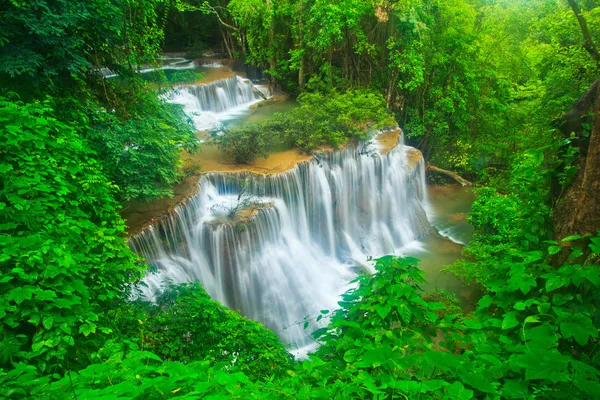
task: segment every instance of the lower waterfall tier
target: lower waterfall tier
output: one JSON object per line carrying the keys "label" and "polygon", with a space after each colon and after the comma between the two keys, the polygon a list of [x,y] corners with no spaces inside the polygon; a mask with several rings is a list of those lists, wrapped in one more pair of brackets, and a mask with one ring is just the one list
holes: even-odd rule
{"label": "lower waterfall tier", "polygon": [[286,343],[300,347],[310,342],[303,328],[303,318],[316,317],[321,309],[335,309],[340,295],[348,288],[349,282],[363,269],[372,269],[367,258],[396,253],[404,246],[427,232],[429,227],[424,207],[426,200],[425,174],[423,162],[418,151],[400,144],[385,154],[381,154],[372,146],[349,147],[297,165],[292,170],[278,175],[260,176],[249,174],[207,174],[200,179],[198,193],[187,203],[179,207],[169,216],[130,239],[131,247],[152,265],[156,265],[159,272],[147,275],[145,293],[150,299],[163,287],[165,279],[177,283],[198,279],[213,298],[253,319],[260,321],[279,335]]}

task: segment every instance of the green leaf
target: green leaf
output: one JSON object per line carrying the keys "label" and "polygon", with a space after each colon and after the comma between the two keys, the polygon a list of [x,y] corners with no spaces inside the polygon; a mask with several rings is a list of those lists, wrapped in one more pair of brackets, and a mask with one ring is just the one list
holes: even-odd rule
{"label": "green leaf", "polygon": [[583,251],[581,248],[577,247],[571,249],[571,253],[568,258],[568,261],[570,261],[574,260],[583,255]]}
{"label": "green leaf", "polygon": [[558,246],[550,246],[548,249],[548,251],[549,255],[553,255],[558,253],[559,252],[561,248]]}
{"label": "green leaf", "polygon": [[582,236],[578,235],[571,235],[562,239],[561,242],[563,242],[563,243],[572,241],[577,240],[582,238]]}
{"label": "green leaf", "polygon": [[469,319],[464,319],[463,322],[469,329],[473,329],[475,330],[482,329],[483,326],[482,325],[480,321],[473,320]]}
{"label": "green leaf", "polygon": [[67,323],[63,323],[59,325],[59,328],[64,332],[69,335],[71,334],[71,328]]}
{"label": "green leaf", "polygon": [[536,280],[533,278],[529,276],[521,276],[518,283],[518,286],[522,293],[524,294],[528,294],[532,287],[536,287],[537,285]]}
{"label": "green leaf", "polygon": [[518,325],[520,323],[517,319],[517,314],[514,310],[505,314],[502,323],[502,329],[505,330],[510,329]]}
{"label": "green leaf", "polygon": [[569,281],[561,276],[553,273],[551,274],[547,274],[542,277],[547,278],[546,285],[545,283],[545,288],[547,292],[551,292],[560,288],[566,285]]}
{"label": "green leaf", "polygon": [[598,331],[593,324],[590,318],[580,313],[578,313],[568,318],[568,320],[560,323],[560,330],[563,338],[573,337],[578,344],[582,345],[586,345],[590,337],[598,337]]}
{"label": "green leaf", "polygon": [[394,388],[403,392],[408,393],[412,393],[420,391],[421,387],[421,383],[420,382],[404,380],[398,380],[400,381],[395,381],[393,384]]}
{"label": "green leaf", "polygon": [[592,243],[589,244],[590,249],[595,253],[598,254],[600,254],[600,237],[592,237],[590,240]]}
{"label": "green leaf", "polygon": [[354,364],[359,368],[364,368],[375,367],[380,366],[387,361],[389,349],[383,347],[379,347],[365,352],[360,360]]}
{"label": "green leaf", "polygon": [[447,390],[444,399],[453,400],[468,400],[473,398],[474,391],[465,388],[461,382],[456,381],[451,385],[446,388]]}
{"label": "green leaf", "polygon": [[43,317],[42,322],[44,327],[48,330],[52,328],[54,320],[54,318],[50,316],[46,317]]}
{"label": "green leaf", "polygon": [[514,379],[506,380],[501,390],[502,398],[515,399],[519,399],[530,398],[528,389],[529,385],[525,382],[521,380]]}
{"label": "green leaf", "polygon": [[397,311],[400,316],[402,319],[406,324],[410,323],[411,317],[412,317],[412,313],[410,309],[406,304],[403,303],[397,306]]}
{"label": "green leaf", "polygon": [[144,358],[147,358],[152,359],[157,361],[162,362],[162,360],[160,357],[153,353],[148,351],[142,351],[140,355]]}
{"label": "green leaf", "polygon": [[478,304],[479,308],[488,308],[493,302],[492,296],[486,295],[479,300]]}
{"label": "green leaf", "polygon": [[594,265],[589,265],[591,266],[586,266],[581,268],[578,273],[581,277],[589,281],[592,285],[596,286],[596,287],[600,285],[600,269],[598,266]]}
{"label": "green leaf", "polygon": [[86,337],[90,335],[91,333],[95,333],[96,331],[96,325],[92,323],[88,323],[90,324],[85,324],[81,325],[79,329],[79,333],[83,333]]}
{"label": "green leaf", "polygon": [[30,286],[25,286],[23,287],[17,287],[13,289],[9,292],[7,296],[7,300],[14,300],[17,304],[21,304],[23,301],[32,299],[32,295],[36,289]]}
{"label": "green leaf", "polygon": [[54,291],[50,290],[43,290],[43,291],[36,293],[36,299],[41,300],[51,300],[56,297],[56,293]]}
{"label": "green leaf", "polygon": [[388,316],[391,311],[391,307],[390,306],[386,304],[382,305],[378,304],[375,304],[374,307],[378,315],[383,319],[384,319]]}
{"label": "green leaf", "polygon": [[553,382],[561,382],[570,381],[571,377],[568,372],[569,358],[562,355],[555,349],[549,350],[535,350],[522,354],[515,354],[509,359],[509,364],[525,369],[525,379],[530,380],[540,379],[543,380],[550,380]]}
{"label": "green leaf", "polygon": [[487,379],[481,374],[469,373],[465,373],[463,372],[459,374],[463,382],[476,389],[482,392],[487,393],[494,393],[495,389],[491,382]]}
{"label": "green leaf", "polygon": [[541,321],[535,316],[529,316],[525,318],[524,324],[533,323],[538,323]]}
{"label": "green leaf", "polygon": [[528,351],[543,350],[545,351],[557,346],[558,342],[557,336],[549,326],[541,325],[525,330],[525,338]]}

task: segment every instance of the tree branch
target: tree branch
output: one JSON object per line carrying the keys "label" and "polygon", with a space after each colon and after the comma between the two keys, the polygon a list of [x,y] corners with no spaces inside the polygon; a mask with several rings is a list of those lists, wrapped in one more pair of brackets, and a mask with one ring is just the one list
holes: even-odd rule
{"label": "tree branch", "polygon": [[576,17],[580,26],[584,39],[584,48],[591,56],[596,62],[596,63],[600,65],[600,54],[592,40],[585,18],[583,16],[580,8],[576,1],[577,0],[567,0]]}
{"label": "tree branch", "polygon": [[206,13],[210,13],[215,14],[220,24],[231,29],[236,31],[240,31],[241,30],[237,27],[233,26],[223,21],[215,7],[211,6],[208,2],[204,2],[202,6],[202,11]]}
{"label": "tree branch", "polygon": [[582,117],[589,112],[592,108],[600,91],[600,79],[597,79],[580,98],[576,101],[571,110],[560,119],[559,126],[559,130],[566,136],[570,135],[573,132],[578,134],[583,130],[582,121]]}
{"label": "tree branch", "polygon": [[457,172],[442,169],[428,164],[427,169],[429,171],[439,173],[447,176],[455,180],[460,184],[463,186],[472,186],[472,182],[469,181],[463,178],[456,173]]}

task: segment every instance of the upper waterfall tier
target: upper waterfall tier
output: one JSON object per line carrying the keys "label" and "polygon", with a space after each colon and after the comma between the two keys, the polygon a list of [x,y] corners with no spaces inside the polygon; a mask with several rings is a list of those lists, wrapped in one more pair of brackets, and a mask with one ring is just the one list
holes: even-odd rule
{"label": "upper waterfall tier", "polygon": [[[303,347],[307,342],[301,321],[307,316],[316,316],[322,308],[335,308],[340,294],[346,290],[349,282],[361,268],[369,268],[368,257],[394,253],[427,231],[429,227],[422,203],[426,198],[423,161],[418,151],[400,144],[392,149],[385,148],[377,149],[374,142],[371,146],[349,147],[297,165],[287,172],[275,175],[235,174],[207,174],[200,179],[198,193],[187,203],[176,208],[171,215],[131,238],[130,242],[133,249],[158,268],[158,273],[146,276],[146,294],[150,297],[161,288],[165,279],[175,282],[199,280],[213,298],[263,323],[281,336],[288,343]],[[251,217],[236,220],[237,211],[250,209],[244,215]],[[231,223],[214,222],[229,218]]]}
{"label": "upper waterfall tier", "polygon": [[178,86],[166,96],[169,102],[182,105],[185,112],[193,121],[197,130],[208,130],[224,121],[232,119],[247,111],[251,105],[263,99],[258,89],[254,87],[251,81],[237,76],[218,80],[205,84]]}

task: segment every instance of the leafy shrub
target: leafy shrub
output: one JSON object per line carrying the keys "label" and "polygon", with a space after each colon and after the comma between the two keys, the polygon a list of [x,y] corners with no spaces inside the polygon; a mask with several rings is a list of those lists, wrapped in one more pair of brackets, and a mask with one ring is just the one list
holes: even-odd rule
{"label": "leafy shrub", "polygon": [[350,90],[342,93],[335,91],[324,93],[304,93],[298,99],[300,106],[292,110],[284,115],[285,132],[283,136],[284,141],[299,147],[306,151],[312,151],[317,147],[326,144],[337,147],[350,141],[363,138],[369,133],[369,129],[377,129],[396,125],[393,117],[389,114],[384,98],[380,95],[368,90]]}
{"label": "leafy shrub", "polygon": [[387,127],[395,125],[395,121],[388,111],[383,97],[367,90],[350,90],[343,93],[335,91],[324,93],[304,93],[298,98],[299,106],[285,113],[277,113],[271,119],[228,129],[218,140],[219,146],[231,155],[236,163],[248,163],[260,156],[266,157],[275,142],[281,142],[297,147],[307,152],[311,152],[320,146],[329,145],[337,148],[346,143],[367,137],[369,130]]}
{"label": "leafy shrub", "polygon": [[[221,324],[220,319],[232,312],[216,306],[193,286],[183,286],[161,302],[167,310],[153,323],[149,318],[141,322],[143,341],[124,340],[107,342],[97,353],[95,363],[53,382],[34,368],[19,364],[5,374],[0,370],[0,394],[18,393],[59,398],[66,393],[85,398],[103,396],[150,399],[196,396],[212,398],[230,397],[315,399],[384,398],[461,399],[482,398],[596,398],[600,390],[600,372],[594,363],[597,358],[598,323],[593,306],[600,281],[600,265],[566,265],[548,273],[542,257],[525,253],[519,255],[521,261],[498,269],[472,317],[449,313],[442,302],[430,302],[423,299],[420,284],[424,282],[416,259],[387,256],[376,261],[377,274],[357,277],[358,286],[344,294],[338,311],[323,310],[317,319],[330,318],[329,325],[312,334],[322,345],[310,359],[289,366],[287,357],[242,357],[232,365],[231,358],[220,358],[225,362],[192,361],[188,364],[164,360],[154,352],[162,345],[167,353],[176,348],[171,343],[181,343],[180,355],[191,351],[200,356],[193,347],[204,344],[189,340],[206,336],[210,344],[220,339],[207,330],[216,325],[229,344],[215,349],[237,348],[238,339],[230,341],[228,335],[236,336],[230,329],[240,328],[237,322]],[[592,250],[597,257],[600,247],[600,236],[592,238]],[[243,358],[249,364],[242,367]],[[275,346],[277,355],[282,348]]]}
{"label": "leafy shrub", "polygon": [[245,163],[249,163],[260,157],[266,158],[273,145],[275,139],[278,134],[277,129],[279,126],[278,121],[261,121],[255,123],[227,129],[223,135],[217,137],[217,142],[220,148],[231,155],[235,163],[241,164]]}
{"label": "leafy shrub", "polygon": [[[108,181],[88,144],[70,127],[53,118],[53,110],[41,103],[25,104],[0,97],[0,174],[0,271],[0,334],[4,335],[3,347],[10,341],[10,353],[4,353],[0,366],[19,361],[35,364],[42,371],[64,371],[67,353],[75,354],[75,346],[91,334],[110,331],[101,316],[106,305],[119,299],[129,283],[140,277],[141,269],[136,256],[131,252],[123,238],[124,225],[116,210],[118,206],[113,197],[116,188]],[[79,354],[80,362],[86,357]]]}
{"label": "leafy shrub", "polygon": [[85,133],[98,153],[98,158],[113,181],[120,188],[119,197],[124,200],[136,199],[145,200],[172,195],[171,186],[181,178],[181,153],[184,149],[195,150],[199,141],[195,137],[193,129],[179,106],[166,103],[156,99],[156,93],[144,91],[139,95],[139,99],[134,108],[130,107],[126,115],[100,111],[95,114],[90,129]]}
{"label": "leafy shrub", "polygon": [[205,360],[213,362],[224,362],[249,376],[259,377],[268,375],[288,367],[291,357],[276,335],[257,322],[249,320],[235,312],[213,301],[198,283],[173,286],[158,298],[156,304],[149,305],[145,312],[143,323],[139,328],[144,340],[144,348],[164,359],[187,363],[198,360]]}
{"label": "leafy shrub", "polygon": [[516,250],[523,251],[545,250],[550,229],[551,211],[548,206],[550,186],[549,174],[552,170],[553,164],[544,162],[544,149],[534,149],[513,157],[511,168],[507,178],[493,186],[474,189],[477,196],[468,219],[475,229],[473,239],[463,253],[469,257],[460,259],[448,268],[457,276],[484,284],[491,274],[499,265],[512,262],[511,254]]}

